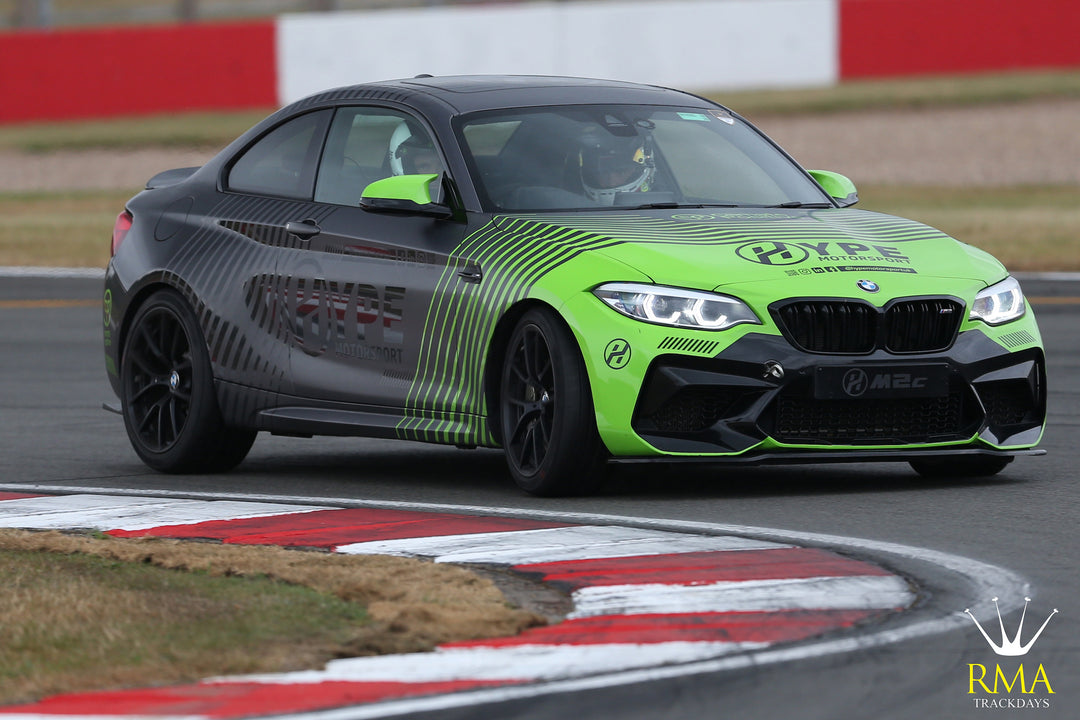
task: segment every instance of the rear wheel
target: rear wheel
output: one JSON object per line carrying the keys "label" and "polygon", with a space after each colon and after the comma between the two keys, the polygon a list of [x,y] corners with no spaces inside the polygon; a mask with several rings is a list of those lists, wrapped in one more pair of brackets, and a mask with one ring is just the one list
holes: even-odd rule
{"label": "rear wheel", "polygon": [[974,455],[942,458],[934,458],[910,461],[911,467],[922,476],[934,478],[949,477],[976,477],[991,476],[1000,472],[1013,461],[1013,457],[1009,456],[1004,457],[996,456]]}
{"label": "rear wheel", "polygon": [[597,489],[604,480],[605,450],[598,436],[587,373],[576,342],[566,325],[552,311],[534,308],[523,316],[512,333],[503,365],[500,388],[500,418],[503,444],[510,472],[518,486],[533,495],[550,496],[587,493]]}
{"label": "rear wheel", "polygon": [[256,431],[230,428],[224,424],[217,404],[211,366],[196,318],[182,298],[172,290],[162,290],[151,296],[137,311],[126,337],[121,365],[122,407],[126,430],[135,451],[146,464],[159,471],[172,473],[223,472],[231,469],[242,461],[254,442]]}

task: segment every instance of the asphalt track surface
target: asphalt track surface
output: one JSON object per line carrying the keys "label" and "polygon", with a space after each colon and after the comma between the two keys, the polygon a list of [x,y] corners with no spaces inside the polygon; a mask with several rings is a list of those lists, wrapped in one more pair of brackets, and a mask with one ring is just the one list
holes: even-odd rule
{"label": "asphalt track surface", "polygon": [[[1006,597],[1032,597],[1022,640],[1027,641],[1053,608],[1059,609],[1030,653],[1022,658],[997,658],[972,623],[953,622],[946,632],[763,665],[648,678],[629,684],[584,686],[482,706],[473,705],[416,716],[446,718],[560,718],[569,713],[588,718],[941,718],[1031,715],[1042,718],[1080,717],[1080,583],[1077,571],[1077,540],[1080,392],[1080,283],[1050,278],[1024,279],[1025,290],[1034,302],[1048,352],[1051,420],[1042,444],[1048,456],[1018,459],[998,478],[976,481],[925,481],[899,463],[745,468],[632,466],[616,468],[605,492],[593,498],[546,500],[522,496],[505,477],[500,453],[395,442],[333,438],[302,440],[260,436],[248,460],[230,475],[173,477],[148,472],[129,448],[120,418],[100,408],[114,399],[105,378],[100,343],[99,280],[0,277],[0,483],[22,487],[113,488],[120,491],[278,496],[477,506],[528,512],[619,515],[664,523],[694,523],[780,529],[824,541],[832,535],[866,540],[865,555],[917,580],[922,596],[908,618],[927,622],[960,615],[971,600],[971,587],[957,587],[956,576],[929,563],[881,552],[889,544],[914,546],[999,567],[1016,574],[988,575],[985,590]],[[1030,680],[1040,663],[1055,693],[970,695],[969,664],[1000,665],[1011,681],[1022,660]],[[1048,699],[1049,707],[1014,709],[1000,706],[1038,698]],[[1010,638],[1016,630],[1019,612],[1004,616]],[[1014,578],[1021,587],[989,587],[1002,578]],[[1000,707],[978,707],[979,701],[993,699]]]}

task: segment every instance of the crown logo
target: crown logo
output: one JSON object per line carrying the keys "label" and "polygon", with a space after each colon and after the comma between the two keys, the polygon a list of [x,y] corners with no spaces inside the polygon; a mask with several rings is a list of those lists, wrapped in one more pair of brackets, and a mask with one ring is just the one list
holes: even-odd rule
{"label": "crown logo", "polygon": [[1010,640],[1007,636],[998,605],[998,598],[994,596],[993,601],[997,610],[1001,635],[1001,645],[994,643],[968,608],[964,612],[970,616],[987,642],[997,655],[1014,657],[1026,655],[1033,646],[1053,616],[1059,611],[1055,607],[1039,629],[1026,645],[1021,646],[1020,639],[1028,604],[1032,600],[1025,596],[1025,603],[1021,619],[1014,638]]}

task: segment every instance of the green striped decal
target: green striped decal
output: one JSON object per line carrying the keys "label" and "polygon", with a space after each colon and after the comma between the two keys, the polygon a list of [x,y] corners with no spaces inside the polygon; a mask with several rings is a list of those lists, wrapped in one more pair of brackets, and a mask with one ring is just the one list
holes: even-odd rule
{"label": "green striped decal", "polygon": [[689,242],[709,244],[739,244],[754,240],[805,242],[842,240],[878,244],[942,239],[948,237],[940,231],[915,221],[872,212],[851,210],[800,211],[792,213],[761,211],[739,212],[732,210],[727,212],[677,213],[671,218],[622,215],[615,217],[601,213],[581,213],[563,216],[544,216],[545,223],[588,232],[602,233],[623,242],[671,244],[683,244]]}
{"label": "green striped decal", "polygon": [[481,266],[485,278],[480,286],[463,286],[456,273],[464,267],[464,261],[449,265],[438,283],[425,323],[417,373],[408,396],[405,418],[396,426],[400,437],[434,442],[493,444],[495,440],[483,420],[483,373],[487,342],[504,310],[527,296],[530,288],[545,274],[583,252],[617,244],[610,237],[523,219],[498,218],[464,240],[454,255]]}

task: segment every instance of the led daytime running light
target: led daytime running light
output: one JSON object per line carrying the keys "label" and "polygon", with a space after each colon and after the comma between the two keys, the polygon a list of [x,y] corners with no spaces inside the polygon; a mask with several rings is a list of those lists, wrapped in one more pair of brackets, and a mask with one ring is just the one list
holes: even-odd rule
{"label": "led daytime running light", "polygon": [[746,304],[736,298],[709,292],[634,283],[609,283],[594,289],[594,294],[614,309],[625,315],[648,323],[707,330],[722,330],[744,323],[760,324],[759,320]]}
{"label": "led daytime running light", "polygon": [[985,289],[977,295],[970,312],[969,319],[982,321],[989,325],[998,325],[1018,319],[1026,313],[1026,303],[1018,281],[1010,277],[1005,280]]}

